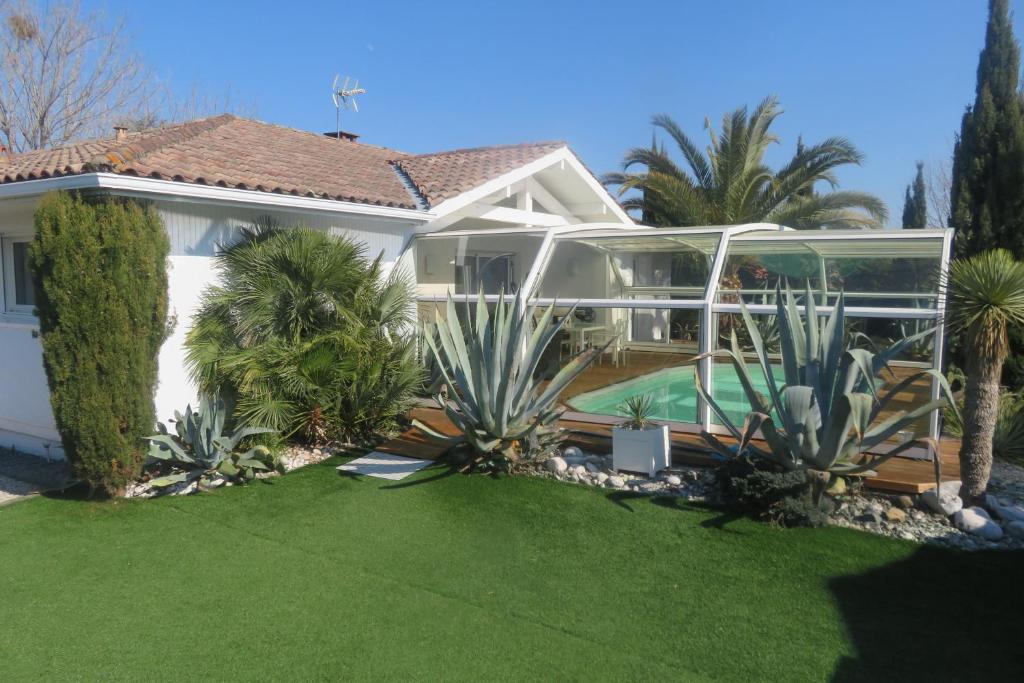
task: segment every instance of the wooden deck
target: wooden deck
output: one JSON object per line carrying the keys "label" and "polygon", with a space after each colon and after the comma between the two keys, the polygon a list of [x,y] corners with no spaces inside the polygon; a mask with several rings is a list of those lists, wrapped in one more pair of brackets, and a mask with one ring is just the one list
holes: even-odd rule
{"label": "wooden deck", "polygon": [[[888,493],[920,493],[934,487],[934,471],[932,462],[900,457],[896,457],[879,467],[877,476],[866,480],[867,488]],[[377,447],[378,451],[418,458],[439,459],[449,447],[413,428]],[[571,431],[567,442],[594,453],[609,453],[611,449],[611,426],[597,423],[563,420],[560,425]],[[708,450],[699,434],[672,431],[672,459],[679,464],[697,466],[713,466],[718,462],[708,454]],[[459,433],[442,411],[436,408],[417,407],[409,415],[441,433],[453,435]],[[959,479],[958,440],[943,439],[941,443],[943,481]]]}

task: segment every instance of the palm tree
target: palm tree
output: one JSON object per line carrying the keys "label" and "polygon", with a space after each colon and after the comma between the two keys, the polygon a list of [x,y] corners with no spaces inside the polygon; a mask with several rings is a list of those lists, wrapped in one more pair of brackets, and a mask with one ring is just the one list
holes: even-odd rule
{"label": "palm tree", "polygon": [[281,229],[267,222],[244,232],[243,238],[222,250],[216,258],[221,284],[207,289],[187,339],[187,362],[193,379],[204,392],[219,392],[235,401],[235,413],[241,424],[267,425],[288,436],[297,434],[314,443],[337,438],[358,438],[392,427],[404,412],[422,378],[411,334],[414,298],[411,285],[399,276],[383,277],[381,259],[367,260],[364,247],[355,241],[308,228]]}
{"label": "palm tree", "polygon": [[962,482],[961,497],[969,504],[979,503],[985,492],[991,470],[993,438],[999,414],[1001,374],[1008,351],[1008,327],[1024,325],[1024,262],[1017,262],[1007,250],[997,249],[952,262],[949,275],[948,324],[952,331],[963,333],[965,347],[971,351],[966,354],[966,379],[964,389],[963,422],[963,437],[959,456]]}
{"label": "palm tree", "polygon": [[[782,112],[775,97],[767,97],[750,115],[744,106],[723,117],[722,132],[717,135],[707,118],[704,123],[711,140],[706,150],[701,151],[672,118],[664,114],[653,117],[653,125],[667,133],[675,141],[688,169],[681,168],[663,148],[634,148],[624,157],[624,172],[605,175],[605,184],[618,186],[620,196],[633,188],[642,190],[642,196],[624,199],[624,207],[642,211],[646,222],[664,226],[725,225],[764,221],[802,229],[880,227],[888,217],[884,202],[869,193],[835,190],[838,184],[834,172],[839,166],[862,163],[863,155],[845,138],[833,137],[809,147],[800,143],[792,160],[776,172],[765,165],[763,157],[768,147],[779,139],[768,130]],[[834,191],[819,194],[814,189],[819,180],[828,184]],[[645,166],[646,172],[629,172],[635,166]]]}

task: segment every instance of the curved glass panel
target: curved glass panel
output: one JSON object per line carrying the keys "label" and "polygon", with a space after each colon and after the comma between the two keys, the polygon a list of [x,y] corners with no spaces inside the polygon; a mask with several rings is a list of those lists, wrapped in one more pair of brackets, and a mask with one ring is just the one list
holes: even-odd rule
{"label": "curved glass panel", "polygon": [[715,254],[721,239],[721,233],[708,233],[656,235],[646,231],[641,235],[624,235],[621,230],[619,235],[588,236],[584,233],[556,238],[553,251],[541,278],[538,293],[543,298],[586,299],[602,299],[619,298],[642,300],[673,299],[701,299],[704,295]]}
{"label": "curved glass panel", "polygon": [[758,234],[736,236],[730,242],[719,283],[718,302],[735,303],[741,295],[747,303],[774,303],[774,287],[781,278],[801,293],[809,286],[818,303],[834,303],[840,290],[845,291],[846,306],[880,308],[935,308],[938,298],[938,277],[942,259],[943,239],[941,235],[925,237],[881,237],[863,232],[838,236],[819,233],[787,232],[772,234],[769,240]]}

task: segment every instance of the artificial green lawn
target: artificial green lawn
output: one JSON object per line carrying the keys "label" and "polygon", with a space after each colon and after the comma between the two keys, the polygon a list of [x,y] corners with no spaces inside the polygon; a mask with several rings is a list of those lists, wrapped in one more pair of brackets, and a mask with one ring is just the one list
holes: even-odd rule
{"label": "artificial green lawn", "polygon": [[519,678],[727,680],[865,680],[951,678],[960,670],[976,678],[1008,679],[1021,674],[1024,554],[961,555],[841,529],[781,530],[746,520],[727,520],[712,511],[536,479],[471,477],[432,468],[400,483],[338,476],[335,458],[275,480],[183,498],[106,503],[43,497],[0,508],[0,680],[52,678],[116,679],[307,679],[326,678],[500,679]]}

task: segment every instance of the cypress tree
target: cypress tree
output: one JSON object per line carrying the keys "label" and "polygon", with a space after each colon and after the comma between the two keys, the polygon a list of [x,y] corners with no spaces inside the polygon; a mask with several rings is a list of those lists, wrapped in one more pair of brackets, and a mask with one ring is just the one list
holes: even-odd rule
{"label": "cypress tree", "polygon": [[917,172],[912,186],[908,185],[906,192],[901,226],[905,229],[925,228],[927,223],[927,205],[925,183],[923,173],[923,162],[917,162]]}
{"label": "cypress tree", "polygon": [[42,199],[35,215],[35,236],[29,252],[43,349],[43,360],[51,395],[51,404],[66,456],[78,477],[96,489],[115,495],[140,474],[144,453],[144,438],[155,429],[154,395],[157,382],[157,354],[166,336],[168,239],[163,224],[153,208],[130,200],[54,192]]}
{"label": "cypress tree", "polygon": [[958,230],[955,245],[957,256],[967,256],[998,246],[1008,247],[1020,259],[1024,254],[1024,113],[1019,92],[1020,48],[1013,35],[1007,0],[990,0],[985,45],[979,57],[975,102],[963,115],[960,133],[954,150],[951,193],[951,224]]}

